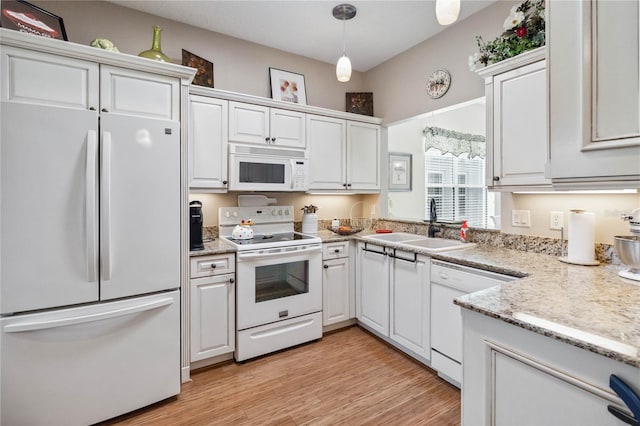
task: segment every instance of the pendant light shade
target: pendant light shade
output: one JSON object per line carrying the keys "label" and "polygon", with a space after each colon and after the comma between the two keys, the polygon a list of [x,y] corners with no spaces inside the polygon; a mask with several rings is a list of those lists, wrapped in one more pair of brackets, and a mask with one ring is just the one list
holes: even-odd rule
{"label": "pendant light shade", "polygon": [[350,59],[344,54],[339,58],[337,63],[336,70],[336,74],[338,82],[349,82],[352,72],[352,68]]}
{"label": "pendant light shade", "polygon": [[347,82],[351,79],[352,69],[350,58],[346,54],[346,20],[352,19],[356,14],[356,8],[349,4],[340,4],[342,5],[335,6],[332,12],[334,17],[335,18],[343,21],[343,46],[342,55],[339,59],[336,66],[336,77],[339,82]]}
{"label": "pendant light shade", "polygon": [[440,25],[450,25],[456,21],[459,15],[460,9],[460,0],[436,0],[436,16],[437,20]]}

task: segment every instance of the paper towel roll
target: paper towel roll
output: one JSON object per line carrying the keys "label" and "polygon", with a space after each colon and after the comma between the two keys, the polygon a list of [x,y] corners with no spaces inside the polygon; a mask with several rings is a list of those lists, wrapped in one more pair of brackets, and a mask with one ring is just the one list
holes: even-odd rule
{"label": "paper towel roll", "polygon": [[581,210],[570,210],[568,220],[568,247],[567,260],[572,263],[583,264],[591,264],[594,262],[595,242],[595,217],[594,213],[588,212]]}

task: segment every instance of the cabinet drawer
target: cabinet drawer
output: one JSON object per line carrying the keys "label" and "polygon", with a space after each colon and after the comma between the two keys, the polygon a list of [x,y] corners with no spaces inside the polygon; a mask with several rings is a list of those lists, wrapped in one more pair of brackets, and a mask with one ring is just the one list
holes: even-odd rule
{"label": "cabinet drawer", "polygon": [[226,274],[235,272],[235,258],[234,254],[230,253],[229,254],[209,256],[193,257],[191,259],[190,274],[191,278],[197,278],[216,275]]}
{"label": "cabinet drawer", "polygon": [[323,244],[323,260],[340,258],[349,256],[349,241],[340,241],[342,242],[328,243]]}

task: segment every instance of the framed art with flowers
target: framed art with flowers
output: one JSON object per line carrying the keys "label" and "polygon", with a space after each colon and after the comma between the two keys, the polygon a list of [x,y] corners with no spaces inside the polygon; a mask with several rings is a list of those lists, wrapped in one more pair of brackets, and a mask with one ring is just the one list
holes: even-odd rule
{"label": "framed art with flowers", "polygon": [[492,41],[486,43],[481,36],[475,36],[479,51],[469,57],[469,68],[474,72],[480,64],[486,66],[515,56],[519,54],[545,45],[545,0],[526,0],[511,8],[509,16],[505,20],[503,26],[504,33]]}
{"label": "framed art with flowers", "polygon": [[305,83],[304,79],[304,75],[299,74],[274,68],[269,68],[271,91],[271,97],[276,100],[295,103],[303,105],[307,104]]}

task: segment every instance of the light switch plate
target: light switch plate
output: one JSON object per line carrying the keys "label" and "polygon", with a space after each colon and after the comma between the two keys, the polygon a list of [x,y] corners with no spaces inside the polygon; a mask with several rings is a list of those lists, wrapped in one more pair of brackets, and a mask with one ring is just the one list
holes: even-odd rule
{"label": "light switch plate", "polygon": [[517,227],[531,227],[531,218],[529,210],[512,210],[512,226]]}

